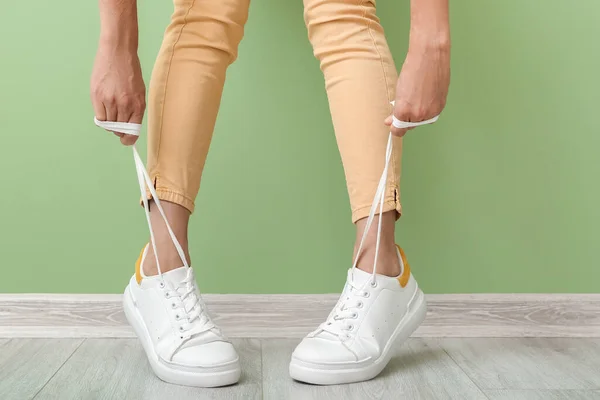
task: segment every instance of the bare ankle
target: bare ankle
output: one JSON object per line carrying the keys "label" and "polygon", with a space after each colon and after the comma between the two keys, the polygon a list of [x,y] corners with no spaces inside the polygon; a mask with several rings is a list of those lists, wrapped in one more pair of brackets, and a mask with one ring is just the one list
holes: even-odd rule
{"label": "bare ankle", "polygon": [[[396,216],[395,211],[390,211],[382,214],[381,229],[378,257],[376,271],[379,274],[390,276],[398,276],[400,273],[400,264],[395,243],[395,228]],[[375,220],[367,233],[357,265],[358,268],[367,272],[373,272],[377,242],[378,220],[377,215]],[[357,234],[354,252],[355,257],[366,226],[366,218],[356,222]]]}
{"label": "bare ankle", "polygon": [[[378,274],[394,277],[400,275],[400,265],[395,244],[391,246],[388,245],[380,247],[378,257],[376,268],[377,275]],[[367,246],[361,253],[357,266],[359,269],[372,274],[375,260],[375,245],[371,246]]]}
{"label": "bare ankle", "polygon": [[[160,268],[162,273],[178,268],[184,265],[171,238],[170,234],[167,227],[158,211],[152,202],[150,208],[150,217],[155,238]],[[180,205],[163,200],[162,204],[164,211],[175,236],[180,244],[187,260],[188,265],[190,265],[190,259],[188,249],[187,233],[190,214],[189,211]],[[149,276],[158,274],[158,267],[153,247],[150,243],[146,258],[142,267],[145,274]]]}
{"label": "bare ankle", "polygon": [[[173,245],[167,246],[157,243],[158,258],[160,265],[161,273],[165,273],[172,270],[180,267],[184,265],[178,253]],[[150,243],[146,257],[142,266],[144,275],[149,276],[153,276],[158,274],[158,270],[156,258],[152,245]],[[187,243],[181,243],[183,249],[185,254],[188,265],[191,265],[191,262],[187,246]]]}

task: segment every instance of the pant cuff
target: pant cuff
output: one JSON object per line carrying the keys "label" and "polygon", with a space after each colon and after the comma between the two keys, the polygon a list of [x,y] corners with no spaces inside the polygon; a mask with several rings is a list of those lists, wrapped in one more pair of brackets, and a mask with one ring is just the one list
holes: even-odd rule
{"label": "pant cuff", "polygon": [[[387,196],[384,200],[383,208],[383,212],[386,212],[394,210],[396,211],[396,220],[400,219],[401,213],[401,205],[399,200],[398,191],[397,189],[394,189],[393,194]],[[368,217],[371,209],[371,204],[363,206],[353,209],[352,214],[352,222],[355,223],[359,220]],[[379,206],[376,211],[376,214],[379,214]]]}
{"label": "pant cuff", "polygon": [[[184,194],[178,191],[168,188],[160,186],[160,180],[157,176],[153,178],[156,193],[161,201],[165,201],[177,204],[187,209],[190,213],[194,213],[195,206],[194,201]],[[152,200],[152,196],[149,190],[146,190],[146,195],[148,200]],[[140,202],[143,205],[142,199]]]}

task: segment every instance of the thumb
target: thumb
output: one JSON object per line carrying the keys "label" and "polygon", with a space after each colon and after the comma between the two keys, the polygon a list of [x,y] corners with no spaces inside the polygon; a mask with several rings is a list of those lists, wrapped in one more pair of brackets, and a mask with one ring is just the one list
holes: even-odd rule
{"label": "thumb", "polygon": [[393,121],[393,117],[391,115],[384,120],[384,124],[389,127],[390,127],[390,131],[394,136],[403,137],[406,133],[409,130],[413,128],[396,128],[396,127],[392,125]]}
{"label": "thumb", "polygon": [[126,146],[130,146],[135,144],[137,141],[139,137],[135,135],[124,134],[120,139],[121,143]]}

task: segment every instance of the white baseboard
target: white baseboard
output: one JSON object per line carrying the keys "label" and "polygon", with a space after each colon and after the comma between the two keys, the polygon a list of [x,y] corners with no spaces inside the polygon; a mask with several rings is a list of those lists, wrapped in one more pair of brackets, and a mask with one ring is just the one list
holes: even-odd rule
{"label": "white baseboard", "polygon": [[[426,320],[413,336],[418,337],[600,337],[600,294],[443,294],[427,296],[428,312]],[[0,337],[63,338],[121,338],[134,336],[124,317],[121,305],[121,295],[51,294],[0,294]],[[334,294],[314,295],[222,295],[214,294],[203,296],[215,320],[229,337],[262,338],[300,338],[313,329],[324,320],[339,296]]]}

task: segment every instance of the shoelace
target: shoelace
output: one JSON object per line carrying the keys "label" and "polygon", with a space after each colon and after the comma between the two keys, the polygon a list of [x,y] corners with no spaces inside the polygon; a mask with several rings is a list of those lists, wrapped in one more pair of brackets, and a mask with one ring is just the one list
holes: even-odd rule
{"label": "shoelace", "polygon": [[195,278],[191,268],[189,268],[186,277],[178,286],[168,285],[166,295],[167,298],[175,297],[179,300],[179,304],[174,302],[172,305],[173,309],[180,310],[175,314],[175,319],[183,322],[180,328],[181,333],[185,332],[189,337],[209,330],[215,327],[211,320],[204,311],[204,304],[201,298],[196,291],[195,286]]}
{"label": "shoelace", "polygon": [[[365,228],[351,270],[351,276],[341,297],[326,321],[317,329],[337,335],[341,340],[348,339],[353,326],[348,320],[357,318],[363,303],[361,299],[370,296],[370,288],[376,287],[377,264],[380,244],[383,207],[384,203],[387,180],[393,145],[393,134],[389,132],[385,156],[385,163],[366,223]],[[353,277],[365,240],[374,220],[377,208],[379,208],[379,214],[376,239],[375,253],[373,265],[373,271],[370,279],[360,286],[355,285]],[[439,119],[439,115],[431,119],[419,122],[409,122],[398,120],[394,115],[392,122],[393,126],[400,129],[420,126],[434,123]]]}
{"label": "shoelace", "polygon": [[[175,297],[179,300],[179,304],[173,303],[173,308],[181,308],[180,314],[175,317],[186,322],[180,326],[180,333],[186,332],[189,337],[211,329],[215,326],[204,311],[204,306],[202,301],[195,291],[193,270],[189,267],[184,252],[171,227],[163,209],[159,198],[155,190],[154,185],[134,144],[132,149],[141,196],[148,225],[159,276],[161,280],[160,287],[167,288],[166,297],[170,298]],[[146,188],[150,191],[156,206],[166,226],[170,237],[183,264],[187,269],[187,275],[178,287],[174,287],[164,280],[158,257],[156,244],[149,212],[149,205]],[[94,118],[95,125],[108,130],[138,136],[141,129],[141,124],[100,121]]]}
{"label": "shoelace", "polygon": [[343,295],[341,296],[329,317],[317,330],[316,333],[320,330],[331,333],[342,340],[349,339],[349,333],[353,328],[352,320],[357,318],[359,310],[363,307],[363,299],[369,296],[369,292],[363,290],[351,281],[349,281]]}

